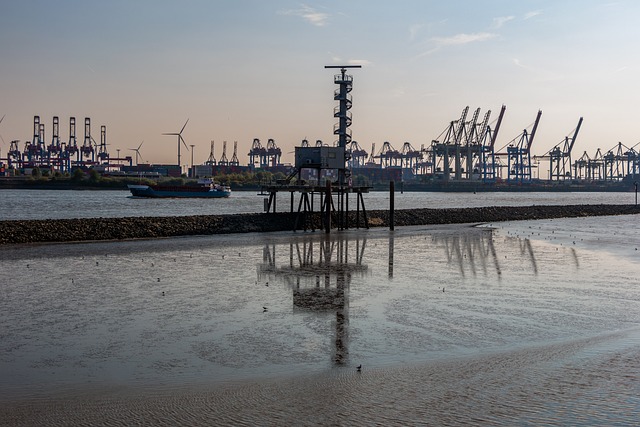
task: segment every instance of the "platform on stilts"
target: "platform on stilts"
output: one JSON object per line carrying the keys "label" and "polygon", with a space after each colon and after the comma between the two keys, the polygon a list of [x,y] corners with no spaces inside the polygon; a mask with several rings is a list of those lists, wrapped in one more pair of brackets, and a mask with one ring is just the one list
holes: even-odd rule
{"label": "platform on stilts", "polygon": [[[338,185],[293,185],[287,184],[281,185],[276,184],[272,185],[263,185],[261,194],[268,195],[265,201],[265,213],[276,213],[278,193],[289,193],[290,203],[290,212],[296,214],[293,226],[293,231],[301,229],[305,231],[310,229],[314,232],[318,222],[314,220],[319,216],[320,220],[320,227],[328,233],[333,226],[339,230],[348,229],[352,227],[358,228],[363,227],[368,229],[369,225],[363,195],[369,192],[370,187],[365,187]],[[354,223],[350,223],[349,207],[350,195],[356,195],[356,209]],[[296,194],[299,194],[296,207]]]}

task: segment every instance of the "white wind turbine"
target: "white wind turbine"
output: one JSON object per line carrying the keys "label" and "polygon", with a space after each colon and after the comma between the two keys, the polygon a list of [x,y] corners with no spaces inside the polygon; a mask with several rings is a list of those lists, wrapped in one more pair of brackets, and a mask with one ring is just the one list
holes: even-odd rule
{"label": "white wind turbine", "polygon": [[184,130],[189,120],[188,118],[181,130],[177,133],[163,133],[163,135],[173,135],[178,137],[177,140],[178,147],[177,148],[177,157],[178,163],[177,163],[181,168],[181,152],[180,154],[181,148],[181,142],[189,152],[189,149],[183,137],[182,138],[182,133]]}
{"label": "white wind turbine", "polygon": [[128,150],[134,151],[136,156],[136,165],[140,164],[139,163],[139,159],[142,159],[142,157],[140,153],[140,149],[142,146],[144,142],[143,140],[140,145],[136,148],[131,148]]}

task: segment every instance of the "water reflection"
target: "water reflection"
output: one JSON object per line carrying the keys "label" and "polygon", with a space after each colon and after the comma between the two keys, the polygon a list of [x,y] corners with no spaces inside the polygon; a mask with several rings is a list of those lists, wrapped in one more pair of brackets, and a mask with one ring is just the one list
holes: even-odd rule
{"label": "water reflection", "polygon": [[[362,263],[367,240],[365,237],[331,239],[326,237],[318,239],[313,236],[307,236],[299,240],[288,243],[288,254],[285,245],[266,244],[263,249],[263,261],[258,267],[258,281],[281,279],[292,291],[294,309],[301,310],[324,311],[336,310],[333,362],[337,365],[345,364],[348,357],[348,331],[349,315],[348,291],[353,275],[365,275],[368,271],[368,266]],[[280,258],[285,262],[279,263]]]}
{"label": "water reflection", "polygon": [[491,230],[479,230],[479,232],[460,232],[452,234],[432,234],[432,242],[444,250],[448,263],[457,265],[461,275],[465,277],[468,271],[475,277],[480,269],[485,274],[487,273],[489,264],[493,264],[493,267],[499,275],[501,271],[500,264],[493,241],[493,234]]}
{"label": "water reflection", "polygon": [[[517,237],[507,237],[504,242],[503,254],[498,255],[495,244],[496,235],[493,230],[481,228],[476,230],[452,233],[432,233],[432,243],[444,251],[447,262],[456,266],[463,278],[468,274],[475,277],[481,272],[486,275],[491,268],[500,276],[504,267],[508,263],[516,262],[517,260],[508,258],[509,252],[512,258],[514,254],[518,254],[530,263],[532,272],[536,275],[538,274],[538,267],[535,252],[530,239]],[[517,251],[509,250],[511,248],[517,249]]]}

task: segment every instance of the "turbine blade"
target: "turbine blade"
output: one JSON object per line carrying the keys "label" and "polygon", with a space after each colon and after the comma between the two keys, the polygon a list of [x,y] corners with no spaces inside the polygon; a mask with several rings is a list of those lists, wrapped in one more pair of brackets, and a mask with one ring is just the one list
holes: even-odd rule
{"label": "turbine blade", "polygon": [[176,136],[174,135],[180,135],[177,133],[162,133],[162,135],[172,135]]}
{"label": "turbine blade", "polygon": [[6,114],[1,117],[3,118],[0,118],[0,122],[1,124],[4,119],[6,115]]}
{"label": "turbine blade", "polygon": [[179,133],[180,135],[182,132],[185,128],[189,120],[189,118],[188,118],[184,125]]}
{"label": "turbine blade", "polygon": [[180,139],[187,150],[188,152],[189,150],[189,149],[183,137],[180,134],[179,139]]}
{"label": "turbine blade", "polygon": [[144,139],[138,147],[138,151],[140,149],[144,142]]}

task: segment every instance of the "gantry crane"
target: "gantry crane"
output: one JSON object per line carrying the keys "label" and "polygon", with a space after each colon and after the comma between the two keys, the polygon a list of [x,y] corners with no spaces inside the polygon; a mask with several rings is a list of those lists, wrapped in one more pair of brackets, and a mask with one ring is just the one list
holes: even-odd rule
{"label": "gantry crane", "polygon": [[530,133],[526,129],[518,136],[508,143],[507,152],[500,152],[495,154],[500,156],[507,155],[507,160],[508,176],[507,180],[511,182],[530,182],[532,177],[531,168],[531,147],[534,141],[539,122],[542,115],[542,110],[539,110]]}
{"label": "gantry crane", "polygon": [[550,167],[549,171],[550,175],[550,180],[563,180],[572,178],[571,168],[572,166],[571,153],[579,132],[583,121],[583,117],[580,117],[572,137],[565,136],[564,140],[551,149],[547,154],[550,161]]}

